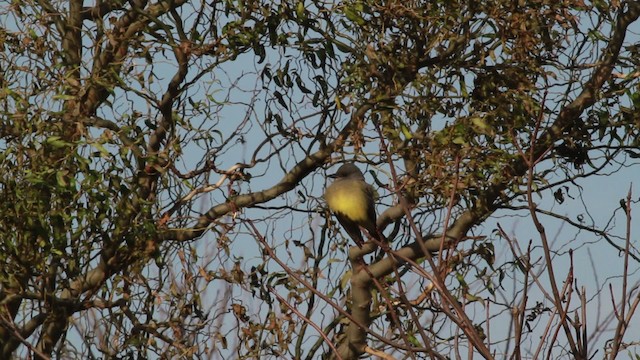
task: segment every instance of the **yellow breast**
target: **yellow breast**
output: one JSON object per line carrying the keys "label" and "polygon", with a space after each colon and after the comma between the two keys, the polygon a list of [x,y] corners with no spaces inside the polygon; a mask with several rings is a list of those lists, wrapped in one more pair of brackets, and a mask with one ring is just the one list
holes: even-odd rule
{"label": "yellow breast", "polygon": [[334,212],[338,212],[356,222],[365,222],[367,219],[367,211],[370,199],[365,190],[366,182],[355,181],[343,181],[333,184],[328,188],[325,194],[325,198],[330,209]]}

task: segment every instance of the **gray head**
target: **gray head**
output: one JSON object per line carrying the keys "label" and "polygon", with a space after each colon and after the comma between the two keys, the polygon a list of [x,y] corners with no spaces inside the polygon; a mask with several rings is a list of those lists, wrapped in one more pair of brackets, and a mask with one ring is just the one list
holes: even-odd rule
{"label": "gray head", "polygon": [[329,176],[329,177],[338,179],[357,179],[364,180],[364,175],[358,167],[352,163],[346,163],[339,168],[335,174]]}

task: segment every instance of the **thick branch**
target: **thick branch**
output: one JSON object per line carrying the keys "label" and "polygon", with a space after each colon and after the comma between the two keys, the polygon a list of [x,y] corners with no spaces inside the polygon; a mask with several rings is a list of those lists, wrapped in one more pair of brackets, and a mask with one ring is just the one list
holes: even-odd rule
{"label": "thick branch", "polygon": [[236,196],[232,201],[217,205],[213,207],[198,219],[197,224],[188,229],[170,229],[160,234],[160,240],[177,240],[182,241],[191,240],[201,236],[211,224],[215,220],[231,212],[238,211],[238,209],[244,208],[269,201],[284,193],[288,192],[297,186],[301,180],[324,163],[333,153],[343,145],[349,134],[357,123],[362,120],[367,111],[371,109],[372,105],[368,103],[361,106],[352,116],[350,121],[341,131],[337,139],[314,153],[307,156],[295,166],[276,184],[270,188],[257,192]]}
{"label": "thick branch", "polygon": [[91,71],[93,79],[100,79],[104,77],[111,79],[111,81],[91,81],[82,100],[83,108],[82,113],[88,115],[94,115],[98,107],[106,100],[110,93],[104,84],[112,84],[116,82],[113,74],[119,74],[124,59],[128,52],[129,46],[129,41],[135,37],[142,29],[150,23],[151,19],[160,17],[172,9],[178,8],[184,4],[187,0],[178,0],[171,2],[160,2],[153,5],[146,9],[143,8],[147,5],[147,0],[137,0],[132,2],[132,9],[127,12],[117,23],[112,31],[112,35],[104,50],[98,53],[94,60],[93,66]]}
{"label": "thick branch", "polygon": [[[573,101],[562,109],[552,126],[536,140],[533,159],[540,156],[557,141],[561,139],[565,131],[572,126],[574,120],[597,100],[596,94],[610,76],[625,38],[627,27],[640,16],[640,3],[634,2],[629,5],[629,11],[620,13],[610,42],[601,55],[601,60],[590,79],[585,83],[582,93]],[[399,264],[400,259],[415,260],[425,256],[425,251],[434,252],[440,250],[443,235],[426,238],[422,243],[418,241],[397,251],[391,256],[369,266],[368,271],[355,271],[352,280],[354,303],[354,317],[367,325],[369,309],[362,307],[371,303],[370,285],[373,280],[392,274]],[[514,160],[504,171],[502,181],[496,183],[481,193],[473,207],[459,216],[446,232],[444,238],[458,241],[462,239],[472,227],[480,223],[494,212],[497,208],[498,197],[510,182],[505,180],[525,175],[528,169],[527,161],[523,154]],[[341,355],[359,355],[362,343],[361,339],[366,335],[367,330],[354,326],[349,328],[358,334],[352,335],[355,341],[341,348]],[[395,219],[404,216],[404,208],[399,205],[384,212],[378,222],[382,229]],[[360,316],[356,316],[356,310]]]}

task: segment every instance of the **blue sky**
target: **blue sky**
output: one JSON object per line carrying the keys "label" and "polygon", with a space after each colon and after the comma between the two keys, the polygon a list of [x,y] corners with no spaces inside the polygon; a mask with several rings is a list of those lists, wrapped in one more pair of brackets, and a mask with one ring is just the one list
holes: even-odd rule
{"label": "blue sky", "polygon": [[[248,163],[258,146],[263,146],[258,155],[262,157],[277,148],[277,143],[263,145],[264,131],[259,124],[265,120],[266,101],[274,101],[271,93],[263,89],[260,76],[264,64],[257,64],[254,55],[242,55],[236,61],[224,65],[201,80],[201,84],[188,94],[192,100],[205,102],[211,111],[189,118],[195,124],[205,124],[220,133],[212,136],[213,147],[241,127],[242,136],[237,136],[232,144],[215,158],[218,168],[227,169],[239,162]],[[326,238],[323,243],[324,203],[321,197],[326,183],[325,174],[335,172],[337,165],[310,175],[293,191],[264,205],[270,209],[248,209],[238,214],[238,218],[254,220],[279,257],[290,267],[301,272],[310,271],[318,264],[305,256],[304,248],[293,243],[299,241],[314,253],[334,251],[330,257],[318,262],[321,279],[317,288],[330,289],[350,270],[341,238]],[[621,298],[623,256],[599,236],[584,230],[580,230],[544,215],[539,215],[553,248],[559,252],[554,258],[556,279],[561,287],[569,267],[569,250],[573,251],[574,278],[576,287],[587,292],[589,329],[595,330],[596,322],[611,312],[612,302],[609,285],[616,301]],[[620,209],[620,199],[624,199],[632,185],[634,201],[640,198],[640,170],[635,159],[626,159],[635,166],[614,168],[607,175],[578,180],[576,185],[570,184],[563,204],[555,203],[551,189],[533,196],[540,209],[552,211],[576,221],[580,216],[586,225],[614,234],[616,243],[622,247],[625,234],[625,215]],[[280,108],[285,125],[309,114],[309,119],[296,123],[303,136],[284,153],[246,171],[254,177],[247,181],[235,183],[230,187],[242,193],[266,189],[278,182],[286,172],[305,156],[304,152],[311,142],[312,130],[319,118],[302,93],[294,93],[290,112]],[[220,248],[218,234],[210,231],[193,244],[201,259],[195,263],[206,270],[217,271],[223,268],[229,272],[237,259],[246,273],[254,266],[266,263],[267,271],[275,275],[282,268],[262,255],[262,245],[255,240],[249,228],[239,224],[230,235],[229,256]],[[495,235],[497,223],[525,250],[530,240],[534,250],[532,260],[538,260],[542,256],[540,238],[527,212],[501,210],[472,232],[476,235],[484,235],[492,239],[496,249],[496,266],[513,261],[513,256],[505,240]],[[238,325],[227,312],[232,302],[246,305],[252,320],[263,323],[269,308],[245,288],[218,281],[203,289],[203,307],[220,316],[213,326],[228,335],[230,342],[235,334],[231,331]],[[123,98],[118,95],[115,110],[101,113],[108,118],[136,111],[153,117],[156,113],[137,97]],[[204,212],[212,205],[225,202],[230,190],[226,182],[222,187],[198,198],[192,204],[192,217]],[[192,142],[183,147],[183,154],[178,163],[178,169],[191,170],[206,156],[201,145]],[[500,314],[490,322],[491,340],[496,341],[507,337],[509,313],[494,305],[489,306]],[[509,271],[495,301],[522,296],[512,286],[523,279],[522,273],[505,265]],[[173,73],[173,67],[161,65],[156,68],[153,90],[162,92]],[[321,302],[316,302],[312,320],[325,325],[336,312]],[[293,59],[292,70],[296,68],[296,55],[269,52],[266,62],[276,69],[289,59]],[[639,264],[631,260],[629,270],[629,289],[636,289],[640,283]],[[551,303],[533,286],[529,294],[531,307],[538,301],[549,307]],[[469,308],[470,316],[481,322],[486,308],[479,303]],[[640,330],[637,321],[631,323],[625,339],[633,342]],[[638,254],[636,235],[640,230],[639,222],[634,221],[631,228],[633,252]],[[378,207],[378,213],[382,213],[392,200],[384,190],[379,189],[382,202]],[[640,26],[637,22],[632,28],[629,43],[637,43]],[[590,344],[591,348],[601,348],[609,337],[605,335]],[[506,342],[491,344],[498,354],[508,348]],[[379,152],[378,145],[374,143],[365,149],[370,155]],[[282,286],[274,286],[285,299],[291,291]],[[473,272],[468,279],[474,289],[481,290],[481,282],[473,282]],[[338,304],[344,304],[344,296],[336,292],[333,297]],[[527,338],[528,345],[534,347],[537,333]],[[634,203],[632,216],[635,220],[640,214],[638,206]],[[235,223],[235,218],[229,216],[219,220],[223,223]],[[220,176],[210,173],[209,184],[215,183]],[[548,282],[547,273],[540,273],[541,284]],[[346,159],[353,158],[353,149],[347,147]],[[548,318],[544,313],[538,320],[543,325]],[[420,279],[415,274],[408,274],[407,279]],[[425,217],[424,229],[432,225]],[[305,73],[306,78],[313,79],[314,73]],[[158,271],[152,263],[148,272]],[[374,182],[370,174],[366,173],[368,182]],[[378,169],[383,174],[389,169],[382,167]],[[145,65],[141,59],[139,64],[141,71]],[[448,332],[455,333],[456,328],[447,328]],[[180,271],[180,265],[175,263],[175,271]],[[415,296],[416,287],[408,290]],[[571,304],[577,304],[576,293]],[[309,296],[309,292],[301,292],[301,296]],[[191,77],[198,72],[194,68]]]}
{"label": "blue sky", "polygon": [[[590,232],[577,229],[558,220],[541,214],[540,218],[553,248],[559,252],[554,257],[556,280],[561,288],[569,268],[569,249],[573,252],[574,279],[576,288],[586,290],[588,325],[591,334],[606,315],[611,313],[612,304],[609,285],[617,302],[621,297],[623,262],[622,255],[600,237]],[[637,165],[632,167],[612,168],[608,175],[579,179],[576,185],[570,184],[563,204],[554,201],[552,190],[545,190],[533,196],[540,209],[551,211],[577,222],[582,218],[585,226],[592,226],[618,236],[613,240],[624,247],[625,217],[620,208],[620,200],[626,197],[630,186],[639,186],[633,182],[639,178],[640,172]],[[319,245],[321,228],[324,222],[322,214],[275,211],[275,221],[261,223],[261,229],[283,260],[296,269],[304,270],[313,265],[313,261],[304,257],[301,249],[285,244],[298,239],[312,248]],[[513,261],[513,256],[504,239],[492,235],[498,224],[525,250],[530,240],[534,249],[532,259],[541,261],[541,241],[527,211],[511,211],[501,210],[473,231],[475,235],[484,235],[494,239],[498,264]],[[306,211],[320,211],[324,205],[321,195],[326,184],[323,170],[307,178],[296,190],[305,194],[303,199],[293,193],[264,205],[269,206],[290,205]],[[239,189],[257,191],[273,186],[304,154],[295,152],[248,170],[254,175],[249,184],[241,184]],[[246,261],[245,270],[249,270],[250,265],[261,263],[260,247],[250,235],[237,233],[231,247],[232,257],[241,257]],[[241,58],[242,67],[234,63],[224,75],[229,83],[242,73],[247,77],[238,84],[250,90],[256,83],[254,77],[261,72],[251,56]],[[349,270],[345,254],[338,252],[332,263],[323,263],[322,272],[327,281],[335,281]],[[239,161],[247,162],[256,145],[250,141],[237,146],[238,151],[219,159],[219,166],[226,169]],[[219,130],[224,131],[226,121],[232,127],[248,113],[247,105],[223,107],[217,115],[221,120]],[[491,321],[491,338],[495,341],[506,338],[510,313],[501,312],[503,319],[498,318]],[[246,297],[246,292],[234,289],[235,297],[253,310],[257,320],[261,317],[263,303]],[[522,281],[523,275],[515,271],[508,275],[498,300],[514,295],[513,282]],[[629,270],[629,289],[635,289],[640,281],[637,262],[631,260]],[[538,300],[547,307],[552,304],[532,285],[528,304],[532,307]],[[214,239],[208,233],[196,245],[203,251],[209,250]],[[258,101],[253,107],[253,120],[262,120],[263,101]],[[632,341],[640,329],[633,322],[624,340]],[[637,255],[636,235],[640,229],[636,221],[632,225],[632,247]],[[589,345],[591,349],[601,348],[609,337],[605,334]],[[248,218],[264,216],[266,212],[247,210],[242,216]],[[327,321],[327,309],[323,307],[321,312],[316,312],[318,322]],[[260,136],[260,128],[254,127],[247,134],[247,139]],[[238,101],[248,103],[250,91],[244,94],[238,90]],[[504,341],[491,346],[500,353],[508,347]],[[640,188],[633,190],[632,201],[640,199]],[[541,272],[539,281],[546,285],[548,280],[546,272]],[[271,272],[281,271],[280,267],[268,261]],[[573,296],[571,309],[578,305],[578,296],[574,291]],[[214,200],[201,200],[202,208],[206,209]],[[530,341],[537,338],[534,334],[528,338],[529,345],[535,349],[536,344]],[[544,325],[549,317],[542,314],[538,321]],[[477,307],[472,311],[476,318],[483,316]],[[615,327],[609,322],[606,327],[609,335]],[[385,205],[378,205],[378,213],[384,211]],[[325,172],[332,173],[338,167],[332,167]],[[373,179],[366,173],[368,182],[373,183]],[[290,115],[286,112],[282,112],[286,120]],[[559,343],[565,343],[561,333]],[[543,325],[538,325],[537,330],[545,329]],[[635,202],[631,209],[638,211]],[[282,297],[288,292],[282,288]],[[353,155],[344,155],[349,160]],[[627,159],[631,163],[637,163],[632,159]],[[635,24],[636,33],[640,28]],[[521,297],[519,290],[515,296]],[[376,151],[374,143],[372,153]]]}

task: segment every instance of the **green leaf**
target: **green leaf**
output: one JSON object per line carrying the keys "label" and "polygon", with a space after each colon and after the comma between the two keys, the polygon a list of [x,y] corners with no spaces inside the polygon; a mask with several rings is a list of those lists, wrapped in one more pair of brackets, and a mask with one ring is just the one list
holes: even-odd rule
{"label": "green leaf", "polygon": [[630,95],[633,105],[636,110],[639,110],[640,108],[640,92],[635,92]]}
{"label": "green leaf", "polygon": [[296,5],[296,14],[298,18],[303,20],[306,18],[305,13],[305,7],[303,2],[302,1],[298,1],[298,2]]}
{"label": "green leaf", "polygon": [[467,142],[463,137],[459,136],[452,140],[453,143],[459,145],[466,145],[467,143]]}
{"label": "green leaf", "polygon": [[298,87],[303,93],[307,94],[311,94],[312,92],[312,91],[305,87],[305,86],[300,76],[296,76],[295,79],[295,81]]}
{"label": "green leaf", "polygon": [[288,110],[288,107],[285,100],[284,99],[283,95],[280,92],[276,91],[275,90],[274,94],[279,104],[287,110]]}
{"label": "green leaf", "polygon": [[476,302],[480,301],[480,302],[484,303],[484,302],[482,298],[472,294],[466,293],[464,296],[467,301],[470,302]]}
{"label": "green leaf", "polygon": [[468,98],[469,94],[468,94],[466,82],[465,83],[464,78],[461,78],[460,80],[460,84],[459,84],[461,91],[461,93],[464,98]]}
{"label": "green leaf", "polygon": [[57,171],[56,174],[56,178],[57,184],[61,187],[67,187],[68,184],[66,180],[65,181],[65,176],[64,171]]}
{"label": "green leaf", "polygon": [[491,128],[487,123],[484,118],[478,117],[475,117],[471,118],[472,125],[475,131],[481,134],[490,135],[494,134]]}
{"label": "green leaf", "polygon": [[357,3],[359,4],[355,4],[352,8],[351,6],[346,6],[344,9],[344,13],[347,18],[348,19],[353,22],[360,26],[362,26],[366,24],[366,23],[365,19],[359,14],[362,12],[363,7],[361,3]]}
{"label": "green leaf", "polygon": [[465,280],[463,275],[460,273],[456,273],[456,278],[462,287],[466,288],[468,285]]}
{"label": "green leaf", "polygon": [[342,42],[338,41],[334,41],[334,43],[338,49],[339,50],[345,53],[351,53],[354,51],[351,47],[347,45]]}
{"label": "green leaf", "polygon": [[409,342],[413,345],[417,347],[421,347],[422,345],[415,336],[411,335],[409,335],[408,338]]}
{"label": "green leaf", "polygon": [[100,153],[102,158],[108,158],[110,157],[110,153],[107,150],[102,144],[98,143],[91,143],[91,145],[97,149]]}
{"label": "green leaf", "polygon": [[76,98],[76,97],[72,95],[62,94],[56,94],[58,95],[54,95],[53,98],[55,100],[72,100]]}
{"label": "green leaf", "polygon": [[401,129],[402,133],[407,140],[409,140],[413,139],[413,135],[411,132],[411,131],[408,126],[403,123],[401,125]]}
{"label": "green leaf", "polygon": [[72,144],[65,141],[59,136],[50,136],[44,141],[48,144],[57,149],[69,146]]}

